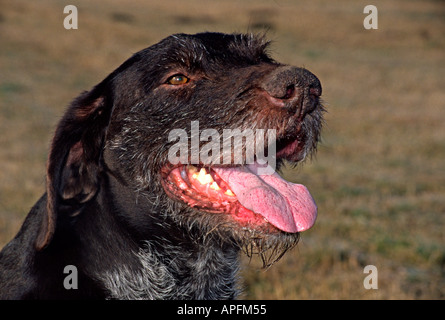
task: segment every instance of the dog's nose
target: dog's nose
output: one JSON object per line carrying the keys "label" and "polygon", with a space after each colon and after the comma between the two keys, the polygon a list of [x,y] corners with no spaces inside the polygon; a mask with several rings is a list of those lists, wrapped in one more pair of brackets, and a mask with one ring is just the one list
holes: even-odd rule
{"label": "dog's nose", "polygon": [[306,69],[288,66],[280,66],[265,77],[262,88],[270,97],[270,101],[277,106],[288,108],[293,112],[299,113],[301,119],[306,114],[311,112],[316,108],[319,103],[319,97],[321,96],[322,90],[321,84],[318,78],[312,73]]}

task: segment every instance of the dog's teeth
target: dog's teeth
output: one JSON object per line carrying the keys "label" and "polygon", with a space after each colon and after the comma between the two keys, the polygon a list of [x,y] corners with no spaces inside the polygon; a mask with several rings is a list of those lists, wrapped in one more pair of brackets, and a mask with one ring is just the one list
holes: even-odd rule
{"label": "dog's teeth", "polygon": [[[201,168],[198,173],[198,168],[194,166],[190,165],[189,165],[187,169],[190,174],[191,172],[191,179],[196,180],[202,185],[213,190],[222,192],[222,188],[218,184],[213,178],[211,174],[206,172],[208,171],[204,168]],[[236,195],[229,189],[228,189],[223,193],[227,196],[233,197]]]}
{"label": "dog's teeth", "polygon": [[192,165],[188,165],[187,168],[188,173],[191,173],[193,179],[197,179],[198,177],[198,168]]}
{"label": "dog's teeth", "polygon": [[198,171],[197,169],[198,168],[192,165],[188,165],[187,168],[187,169],[189,172],[194,173]]}
{"label": "dog's teeth", "polygon": [[221,189],[219,185],[214,181],[210,186],[211,189],[215,190],[219,190]]}
{"label": "dog's teeth", "polygon": [[201,169],[199,172],[199,173],[196,178],[200,183],[204,185],[205,184],[209,184],[213,182],[215,182],[214,181],[211,175],[206,172],[205,168],[201,168]]}

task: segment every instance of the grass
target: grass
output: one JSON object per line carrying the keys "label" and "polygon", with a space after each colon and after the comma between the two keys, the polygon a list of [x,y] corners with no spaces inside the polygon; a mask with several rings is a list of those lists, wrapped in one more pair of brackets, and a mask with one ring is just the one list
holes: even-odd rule
{"label": "grass", "polygon": [[[373,1],[379,10],[379,29],[367,31],[363,27],[365,1],[242,1],[197,1],[109,1],[105,3],[71,1],[79,9],[79,29],[68,31],[63,28],[63,4],[55,0],[40,2],[17,0],[2,3],[0,21],[0,247],[14,236],[28,211],[44,190],[44,171],[49,142],[56,123],[72,98],[96,84],[133,53],[172,33],[181,32],[191,33],[208,30],[227,32],[261,31],[267,29],[273,44],[271,53],[279,61],[306,67],[319,76],[323,85],[323,96],[328,110],[322,143],[315,158],[294,170],[288,169],[283,173],[287,179],[307,185],[319,205],[319,216],[315,227],[303,234],[299,246],[267,271],[259,269],[260,261],[245,259],[243,272],[246,288],[244,299],[445,299],[445,125],[444,103],[445,99],[445,64],[443,58],[445,47],[445,8],[441,1]],[[363,268],[370,263],[378,268],[379,290],[365,290]]]}

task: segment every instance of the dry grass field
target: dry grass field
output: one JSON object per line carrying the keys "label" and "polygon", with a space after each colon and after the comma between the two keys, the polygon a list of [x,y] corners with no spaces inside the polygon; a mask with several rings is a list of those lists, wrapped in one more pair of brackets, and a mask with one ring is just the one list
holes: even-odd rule
{"label": "dry grass field", "polygon": [[[302,166],[284,171],[285,178],[307,185],[319,206],[319,216],[314,227],[302,235],[299,245],[272,268],[263,271],[256,259],[244,262],[245,299],[445,299],[445,2],[440,0],[340,1],[229,0],[223,1],[136,0],[120,1],[0,0],[0,248],[14,236],[30,208],[44,191],[44,171],[49,142],[56,124],[70,100],[97,83],[133,53],[173,33],[192,33],[204,31],[240,32],[265,30],[273,42],[271,54],[279,61],[308,68],[322,80],[323,96],[328,110],[322,142],[316,157]],[[79,13],[79,30],[65,30],[63,9],[66,4],[76,5]],[[372,2],[379,10],[378,30],[365,30],[363,8]],[[378,290],[366,290],[363,285],[365,265],[375,265],[378,270]]]}

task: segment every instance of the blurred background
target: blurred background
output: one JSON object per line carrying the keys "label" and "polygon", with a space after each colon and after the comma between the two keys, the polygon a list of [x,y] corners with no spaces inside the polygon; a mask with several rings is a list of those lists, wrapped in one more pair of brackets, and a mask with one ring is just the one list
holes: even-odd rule
{"label": "blurred background", "polygon": [[[286,169],[283,174],[289,180],[307,185],[319,206],[319,215],[314,228],[302,234],[300,245],[268,270],[262,270],[260,260],[243,258],[244,299],[445,299],[445,1],[435,0],[348,1],[308,0],[297,1],[271,0],[242,1],[238,0],[213,1],[193,0],[59,1],[0,0],[0,249],[15,235],[29,210],[45,190],[45,163],[53,131],[65,108],[81,91],[90,89],[134,53],[173,33],[193,33],[205,31],[236,32],[266,32],[272,43],[271,55],[278,61],[308,68],[320,78],[323,86],[323,97],[328,111],[322,140],[316,157],[295,169]],[[378,7],[378,30],[365,30],[363,9],[368,3]],[[78,30],[64,30],[64,7],[70,4],[78,8]],[[363,285],[365,265],[375,265],[378,271],[378,290],[366,290]]]}

